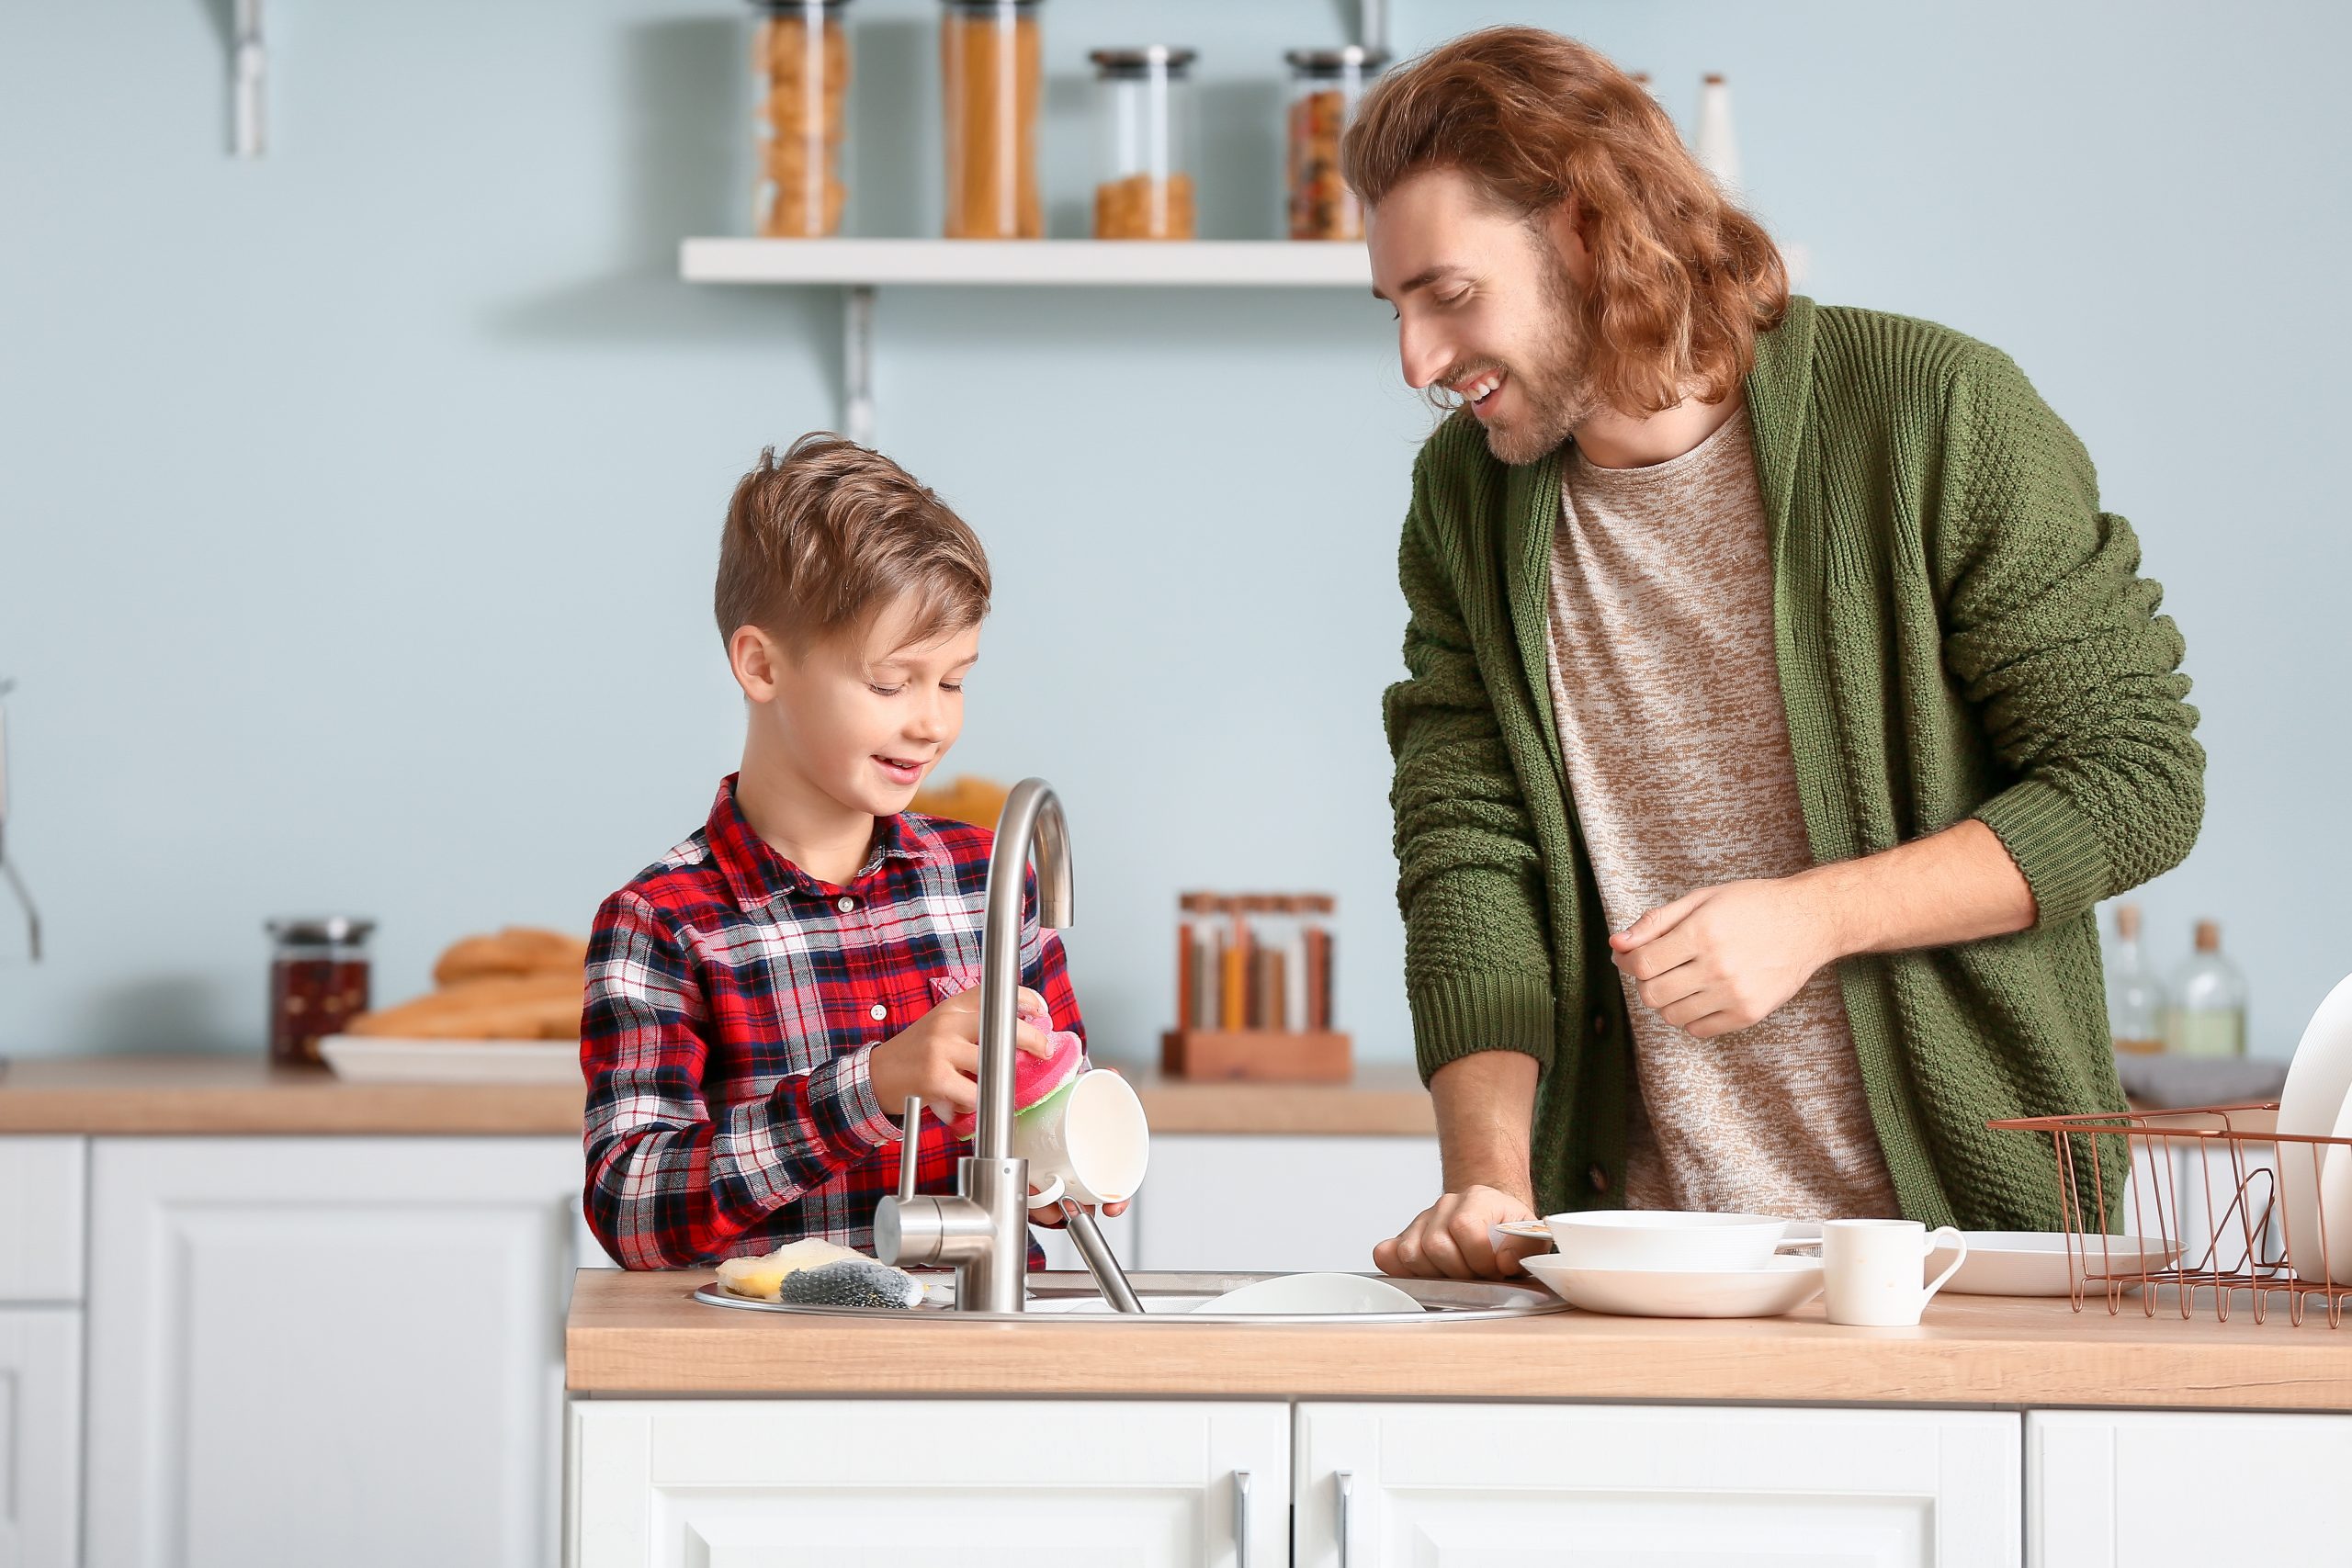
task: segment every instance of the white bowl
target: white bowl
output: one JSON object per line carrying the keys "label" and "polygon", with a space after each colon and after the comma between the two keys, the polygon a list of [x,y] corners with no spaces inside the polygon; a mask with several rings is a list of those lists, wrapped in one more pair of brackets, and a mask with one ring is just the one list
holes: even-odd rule
{"label": "white bowl", "polygon": [[1778,1316],[1813,1301],[1824,1288],[1823,1265],[1818,1258],[1769,1256],[1761,1268],[1723,1270],[1633,1270],[1574,1268],[1555,1255],[1534,1255],[1522,1259],[1522,1267],[1575,1307],[1590,1312],[1635,1316],[1713,1318]]}
{"label": "white bowl", "polygon": [[1785,1219],[1748,1214],[1663,1211],[1595,1211],[1547,1216],[1545,1221],[1561,1263],[1573,1269],[1607,1269],[1645,1270],[1756,1269],[1768,1265],[1789,1224]]}
{"label": "white bowl", "polygon": [[1419,1301],[1397,1287],[1379,1278],[1335,1272],[1311,1272],[1276,1277],[1251,1282],[1201,1303],[1195,1310],[1206,1314],[1296,1314],[1308,1315],[1374,1313],[1415,1313],[1424,1310]]}
{"label": "white bowl", "polygon": [[[2345,1107],[2352,1096],[2352,976],[2346,976],[2322,1000],[2299,1041],[2280,1098],[2276,1130],[2282,1134],[2320,1136],[2344,1135]],[[2352,1282],[2352,1215],[2337,1212],[2345,1197],[2324,1192],[2324,1176],[2341,1151],[2321,1145],[2285,1142],[2278,1145],[2278,1183],[2282,1193],[2289,1257],[2299,1278],[2312,1281]],[[2322,1204],[2325,1204],[2325,1247],[2322,1247]]]}

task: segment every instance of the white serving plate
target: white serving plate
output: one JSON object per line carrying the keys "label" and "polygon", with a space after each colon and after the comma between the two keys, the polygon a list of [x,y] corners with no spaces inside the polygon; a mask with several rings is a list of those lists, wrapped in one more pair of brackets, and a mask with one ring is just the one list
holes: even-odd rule
{"label": "white serving plate", "polygon": [[[2352,1283],[2352,1161],[2343,1157],[2346,1151],[2306,1144],[2280,1143],[2277,1146],[2290,1259],[2301,1279]],[[2300,1039],[2280,1099],[2276,1131],[2285,1134],[2324,1136],[2352,1135],[2344,1111],[2352,1095],[2352,976],[2346,976],[2324,997]],[[2322,1249],[2320,1205],[2325,1204],[2327,1247]]]}
{"label": "white serving plate", "polygon": [[1418,1300],[1381,1278],[1335,1272],[1306,1272],[1258,1280],[1226,1292],[1194,1309],[1205,1314],[1226,1314],[1323,1315],[1372,1313],[1410,1313],[1422,1310]]}
{"label": "white serving plate", "polygon": [[[1945,1290],[1960,1293],[2058,1298],[2071,1293],[2070,1237],[2066,1233],[1966,1231],[1967,1255]],[[2086,1272],[2120,1276],[2171,1268],[2182,1250],[2180,1245],[2152,1237],[2088,1235],[2071,1238],[2075,1254]],[[1930,1279],[1951,1265],[1952,1248],[1939,1246],[1930,1253],[1923,1267],[1923,1276]]]}
{"label": "white serving plate", "polygon": [[1823,1265],[1818,1258],[1773,1256],[1761,1268],[1723,1270],[1632,1270],[1573,1268],[1557,1255],[1536,1255],[1521,1259],[1523,1268],[1575,1307],[1590,1312],[1630,1316],[1706,1318],[1781,1316],[1815,1299],[1824,1289]]}
{"label": "white serving plate", "polygon": [[577,1041],[414,1039],[335,1034],[321,1039],[320,1053],[336,1077],[356,1083],[480,1083],[580,1085],[582,1081]]}
{"label": "white serving plate", "polygon": [[1761,1268],[1771,1257],[1790,1224],[1786,1219],[1749,1214],[1657,1210],[1617,1210],[1561,1213],[1544,1218],[1557,1255],[1573,1268],[1657,1270],[1732,1270]]}

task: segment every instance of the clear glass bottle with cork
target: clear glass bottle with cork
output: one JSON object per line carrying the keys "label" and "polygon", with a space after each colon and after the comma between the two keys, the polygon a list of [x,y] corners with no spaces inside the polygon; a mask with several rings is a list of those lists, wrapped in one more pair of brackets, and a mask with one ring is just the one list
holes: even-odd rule
{"label": "clear glass bottle with cork", "polygon": [[2141,911],[2136,904],[2120,904],[2115,909],[2115,934],[2105,957],[2106,996],[2113,1048],[2120,1054],[2142,1055],[2159,1053],[2164,1047],[2162,1034],[2165,993],[2143,949]]}
{"label": "clear glass bottle with cork", "polygon": [[2222,953],[2219,922],[2206,919],[2196,926],[2194,951],[2174,973],[2165,1014],[2165,1049],[2182,1055],[2208,1057],[2238,1057],[2246,1054],[2247,987],[2242,974]]}

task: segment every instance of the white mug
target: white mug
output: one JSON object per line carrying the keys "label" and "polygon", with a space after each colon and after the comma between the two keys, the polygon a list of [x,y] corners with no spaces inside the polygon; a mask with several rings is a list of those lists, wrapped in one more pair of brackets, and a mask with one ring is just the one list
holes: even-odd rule
{"label": "white mug", "polygon": [[[1955,1274],[1967,1253],[1966,1238],[1957,1228],[1943,1225],[1930,1235],[1920,1221],[1888,1219],[1844,1219],[1826,1222],[1823,1226],[1823,1255],[1827,1317],[1834,1324],[1876,1326],[1903,1326],[1918,1325],[1927,1302]],[[1957,1252],[1951,1265],[1931,1281],[1921,1286],[1922,1262],[1946,1237]]]}
{"label": "white mug", "polygon": [[1028,1201],[1033,1209],[1065,1195],[1085,1204],[1105,1204],[1133,1198],[1144,1177],[1148,1162],[1148,1123],[1141,1101],[1125,1077],[1110,1071],[1088,1070],[1053,1096],[1015,1116],[1012,1153],[1029,1161],[1029,1180],[1040,1192]]}

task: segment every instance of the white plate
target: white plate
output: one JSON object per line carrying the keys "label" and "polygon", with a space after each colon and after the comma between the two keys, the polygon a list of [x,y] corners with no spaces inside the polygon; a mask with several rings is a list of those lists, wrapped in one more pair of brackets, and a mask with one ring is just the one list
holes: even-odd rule
{"label": "white plate", "polygon": [[321,1055],[338,1078],[358,1083],[444,1083],[582,1084],[580,1050],[577,1041],[410,1039],[338,1034],[321,1039]]}
{"label": "white plate", "polygon": [[1337,1272],[1307,1272],[1255,1281],[1216,1296],[1193,1309],[1205,1314],[1303,1314],[1420,1312],[1420,1302],[1396,1286],[1377,1278]]}
{"label": "white plate", "polygon": [[[1945,1289],[1959,1293],[2040,1297],[2068,1296],[2072,1291],[2067,1233],[1966,1231],[1967,1256]],[[2086,1272],[2122,1275],[2169,1269],[2179,1255],[2181,1246],[2149,1237],[2089,1235],[2071,1238],[2075,1254]],[[1951,1265],[1952,1248],[1939,1246],[1923,1266],[1923,1278],[1932,1278]]]}
{"label": "white plate", "polygon": [[1705,1318],[1761,1317],[1782,1315],[1815,1298],[1824,1287],[1823,1267],[1818,1258],[1772,1257],[1762,1269],[1725,1270],[1627,1270],[1573,1268],[1555,1255],[1523,1258],[1522,1267],[1574,1306],[1590,1312],[1635,1316]]}
{"label": "white plate", "polygon": [[[2313,1164],[2319,1145],[2283,1143],[2277,1145],[2290,1257],[2304,1278],[2318,1279],[2323,1267],[2338,1282],[2352,1280],[2352,1212],[2345,1206],[2352,1197],[2352,1163],[2333,1157]],[[2341,1114],[2352,1089],[2352,976],[2347,976],[2329,992],[2312,1016],[2299,1042],[2281,1096],[2277,1128],[2279,1133],[2327,1136],[2342,1134]],[[2322,1179],[2332,1167],[2348,1168],[2339,1185],[2347,1198],[2327,1197]],[[2318,1202],[2328,1203],[2328,1256],[2323,1262]]]}

